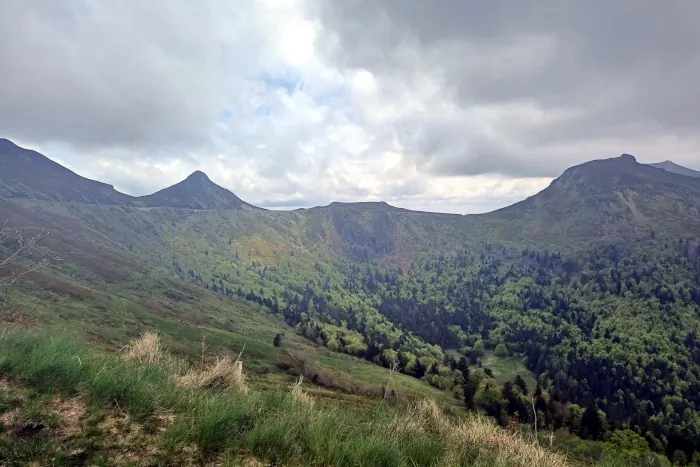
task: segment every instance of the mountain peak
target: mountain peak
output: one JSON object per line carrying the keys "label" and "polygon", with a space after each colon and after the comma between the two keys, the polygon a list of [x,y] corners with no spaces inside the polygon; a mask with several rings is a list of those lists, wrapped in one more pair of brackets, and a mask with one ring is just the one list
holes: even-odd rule
{"label": "mountain peak", "polygon": [[230,191],[214,183],[204,172],[197,170],[191,174],[184,180],[174,185],[147,196],[142,197],[138,200],[144,205],[154,207],[171,207],[204,210],[256,210],[260,209],[243,201]]}
{"label": "mountain peak", "polygon": [[627,153],[624,153],[618,158],[623,161],[634,162],[636,163],[637,162],[635,156],[632,155]]}
{"label": "mountain peak", "polygon": [[185,180],[186,181],[202,181],[211,182],[211,181],[207,175],[203,172],[199,170],[196,170],[196,171],[189,175]]}
{"label": "mountain peak", "polygon": [[15,143],[14,144],[11,140],[4,138],[0,138],[0,148],[6,149],[4,148],[10,148],[17,147]]}
{"label": "mountain peak", "polygon": [[98,181],[87,179],[64,167],[36,151],[23,148],[8,139],[0,138],[0,196],[7,198],[25,198],[59,202],[116,205],[128,203],[131,198],[127,195],[118,192],[110,185]]}

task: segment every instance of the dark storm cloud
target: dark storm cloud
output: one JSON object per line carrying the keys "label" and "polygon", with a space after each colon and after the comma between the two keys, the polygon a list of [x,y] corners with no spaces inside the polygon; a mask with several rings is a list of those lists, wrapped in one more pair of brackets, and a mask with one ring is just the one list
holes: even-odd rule
{"label": "dark storm cloud", "polygon": [[[368,69],[380,77],[427,73],[443,81],[445,98],[467,112],[471,108],[492,106],[507,114],[510,106],[530,106],[540,113],[497,125],[496,134],[482,135],[477,127],[455,117],[446,125],[432,124],[430,115],[402,138],[401,144],[415,155],[422,167],[441,174],[477,174],[490,171],[522,176],[555,175],[579,159],[579,152],[566,148],[597,140],[610,149],[611,154],[590,154],[588,158],[611,156],[638,146],[643,150],[650,139],[674,138],[695,144],[700,124],[700,93],[696,92],[700,69],[700,4],[695,2],[646,0],[627,2],[556,0],[471,2],[456,0],[428,2],[421,0],[329,0],[314,5],[328,33],[337,39],[337,45],[326,52],[344,66]],[[692,154],[679,155],[683,162],[692,163]],[[656,150],[664,150],[663,144],[652,144]],[[669,155],[650,154],[651,159]]]}

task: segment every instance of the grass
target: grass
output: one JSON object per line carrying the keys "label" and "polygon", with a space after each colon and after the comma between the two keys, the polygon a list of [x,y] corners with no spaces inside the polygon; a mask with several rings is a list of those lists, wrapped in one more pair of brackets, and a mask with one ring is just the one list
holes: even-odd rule
{"label": "grass", "polygon": [[[200,288],[179,283],[155,273],[137,282],[111,285],[103,292],[93,292],[93,296],[82,299],[66,296],[64,290],[58,288],[51,292],[41,291],[30,281],[14,290],[8,307],[22,311],[19,315],[29,320],[34,327],[51,328],[56,333],[68,332],[76,339],[87,339],[96,350],[115,352],[125,348],[133,352],[143,352],[142,358],[147,358],[149,347],[132,349],[132,345],[146,332],[157,332],[161,341],[150,344],[168,348],[169,353],[191,362],[200,362],[202,337],[206,339],[207,353],[211,355],[237,354],[243,347],[246,367],[266,367],[269,373],[252,375],[247,382],[252,387],[277,388],[286,378],[286,373],[276,365],[280,349],[273,345],[274,335],[284,333],[284,348],[303,359],[308,358],[321,370],[337,371],[343,374],[343,380],[360,387],[360,392],[367,394],[378,392],[378,388],[389,379],[389,370],[360,359],[321,348],[299,334],[280,319],[253,303],[218,296]],[[419,380],[400,374],[396,379],[400,394],[412,399],[426,397],[433,397],[445,402],[455,403],[450,393],[440,391]],[[183,297],[173,298],[173,290]],[[73,326],[74,322],[81,322],[79,327]]]}
{"label": "grass", "polygon": [[[497,465],[510,466],[565,466],[565,459],[504,431],[480,417],[452,421],[433,401],[406,408],[375,404],[362,411],[349,411],[320,407],[293,396],[291,391],[271,393],[256,391],[215,391],[185,388],[176,384],[176,379],[165,367],[92,352],[83,345],[66,338],[17,330],[5,333],[0,339],[0,373],[15,383],[44,394],[69,398],[82,397],[93,410],[107,410],[126,413],[135,423],[154,426],[152,439],[159,462],[186,465],[223,458],[225,465],[234,465],[242,459],[250,457],[278,465],[333,466]],[[54,451],[38,437],[17,452],[0,449],[0,460],[45,461]],[[104,453],[97,447],[88,454],[95,460]]]}
{"label": "grass", "polygon": [[161,359],[162,355],[160,345],[160,336],[154,332],[150,331],[145,333],[138,339],[133,341],[127,348],[127,357],[138,361],[142,363],[153,364],[157,363]]}
{"label": "grass", "polygon": [[491,369],[495,378],[502,382],[507,381],[513,381],[517,375],[520,375],[530,389],[534,389],[537,383],[532,373],[527,368],[521,358],[513,356],[511,357],[502,357],[495,355],[493,351],[486,351],[481,360],[484,367]]}
{"label": "grass", "polygon": [[248,388],[245,381],[245,376],[243,373],[243,362],[239,359],[234,359],[227,355],[217,359],[215,363],[204,368],[191,370],[188,373],[181,377],[179,381],[181,385],[188,388],[211,389],[223,390],[234,389],[243,392],[247,392]]}
{"label": "grass", "polygon": [[[387,369],[363,360],[359,360],[343,354],[335,354],[325,351],[308,355],[311,360],[326,367],[346,374],[353,380],[368,386],[386,383],[389,377]],[[457,403],[451,392],[439,390],[411,376],[396,372],[392,377],[392,386],[402,397],[407,396],[412,399],[433,398],[443,403],[450,404]]]}

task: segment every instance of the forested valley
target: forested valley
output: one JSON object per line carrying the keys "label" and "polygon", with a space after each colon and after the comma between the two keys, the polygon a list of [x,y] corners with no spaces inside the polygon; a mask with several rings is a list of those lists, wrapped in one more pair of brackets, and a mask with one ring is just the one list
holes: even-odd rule
{"label": "forested valley", "polygon": [[[208,287],[264,304],[305,335],[330,348],[353,354],[429,382],[440,389],[452,391],[468,407],[478,407],[507,426],[515,416],[520,423],[537,423],[542,430],[565,427],[585,439],[601,440],[613,431],[644,438],[651,448],[677,459],[691,460],[700,447],[700,335],[697,312],[700,305],[700,242],[696,238],[664,239],[652,235],[645,244],[632,247],[605,245],[584,254],[571,255],[485,244],[482,249],[435,255],[424,254],[407,270],[374,262],[344,264],[337,284],[321,274],[298,287],[285,287],[280,294],[224,286],[225,274]],[[500,356],[522,356],[537,379],[536,387],[528,387],[521,378],[500,384],[480,359],[489,350]],[[261,277],[278,277],[279,270],[251,267]],[[341,296],[340,288],[350,293]]]}
{"label": "forested valley", "polygon": [[[620,455],[633,465],[643,459],[656,465],[700,465],[700,179],[638,163],[632,155],[593,161],[569,168],[540,193],[491,213],[467,216],[409,211],[382,202],[342,203],[291,211],[267,211],[245,202],[198,171],[174,186],[145,197],[129,197],[102,183],[83,178],[43,156],[5,141],[0,150],[8,169],[0,175],[0,215],[7,221],[2,250],[9,256],[22,249],[24,234],[45,238],[34,257],[25,254],[21,259],[31,273],[0,308],[6,321],[19,319],[36,327],[69,328],[107,352],[114,352],[145,332],[160,331],[175,354],[189,365],[206,365],[206,356],[237,355],[244,349],[250,360],[245,369],[262,391],[277,390],[301,376],[322,398],[366,404],[434,399],[458,417],[486,414],[512,433],[550,435],[550,447],[591,465]],[[57,260],[44,265],[41,255],[56,253]],[[34,171],[48,174],[40,180],[30,176]]]}

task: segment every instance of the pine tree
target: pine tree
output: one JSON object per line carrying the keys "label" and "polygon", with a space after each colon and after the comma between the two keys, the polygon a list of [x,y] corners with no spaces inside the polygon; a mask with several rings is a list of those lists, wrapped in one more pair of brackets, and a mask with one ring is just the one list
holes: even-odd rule
{"label": "pine tree", "polygon": [[514,385],[519,387],[524,396],[528,394],[528,389],[526,384],[523,378],[518,374],[515,379],[514,384]]}
{"label": "pine tree", "polygon": [[591,439],[596,440],[601,439],[603,432],[603,426],[599,415],[597,407],[593,402],[586,407],[581,420],[580,436],[585,439]]}
{"label": "pine tree", "polygon": [[467,359],[463,356],[462,356],[459,360],[457,364],[457,368],[462,374],[465,381],[468,379],[469,372]]}

